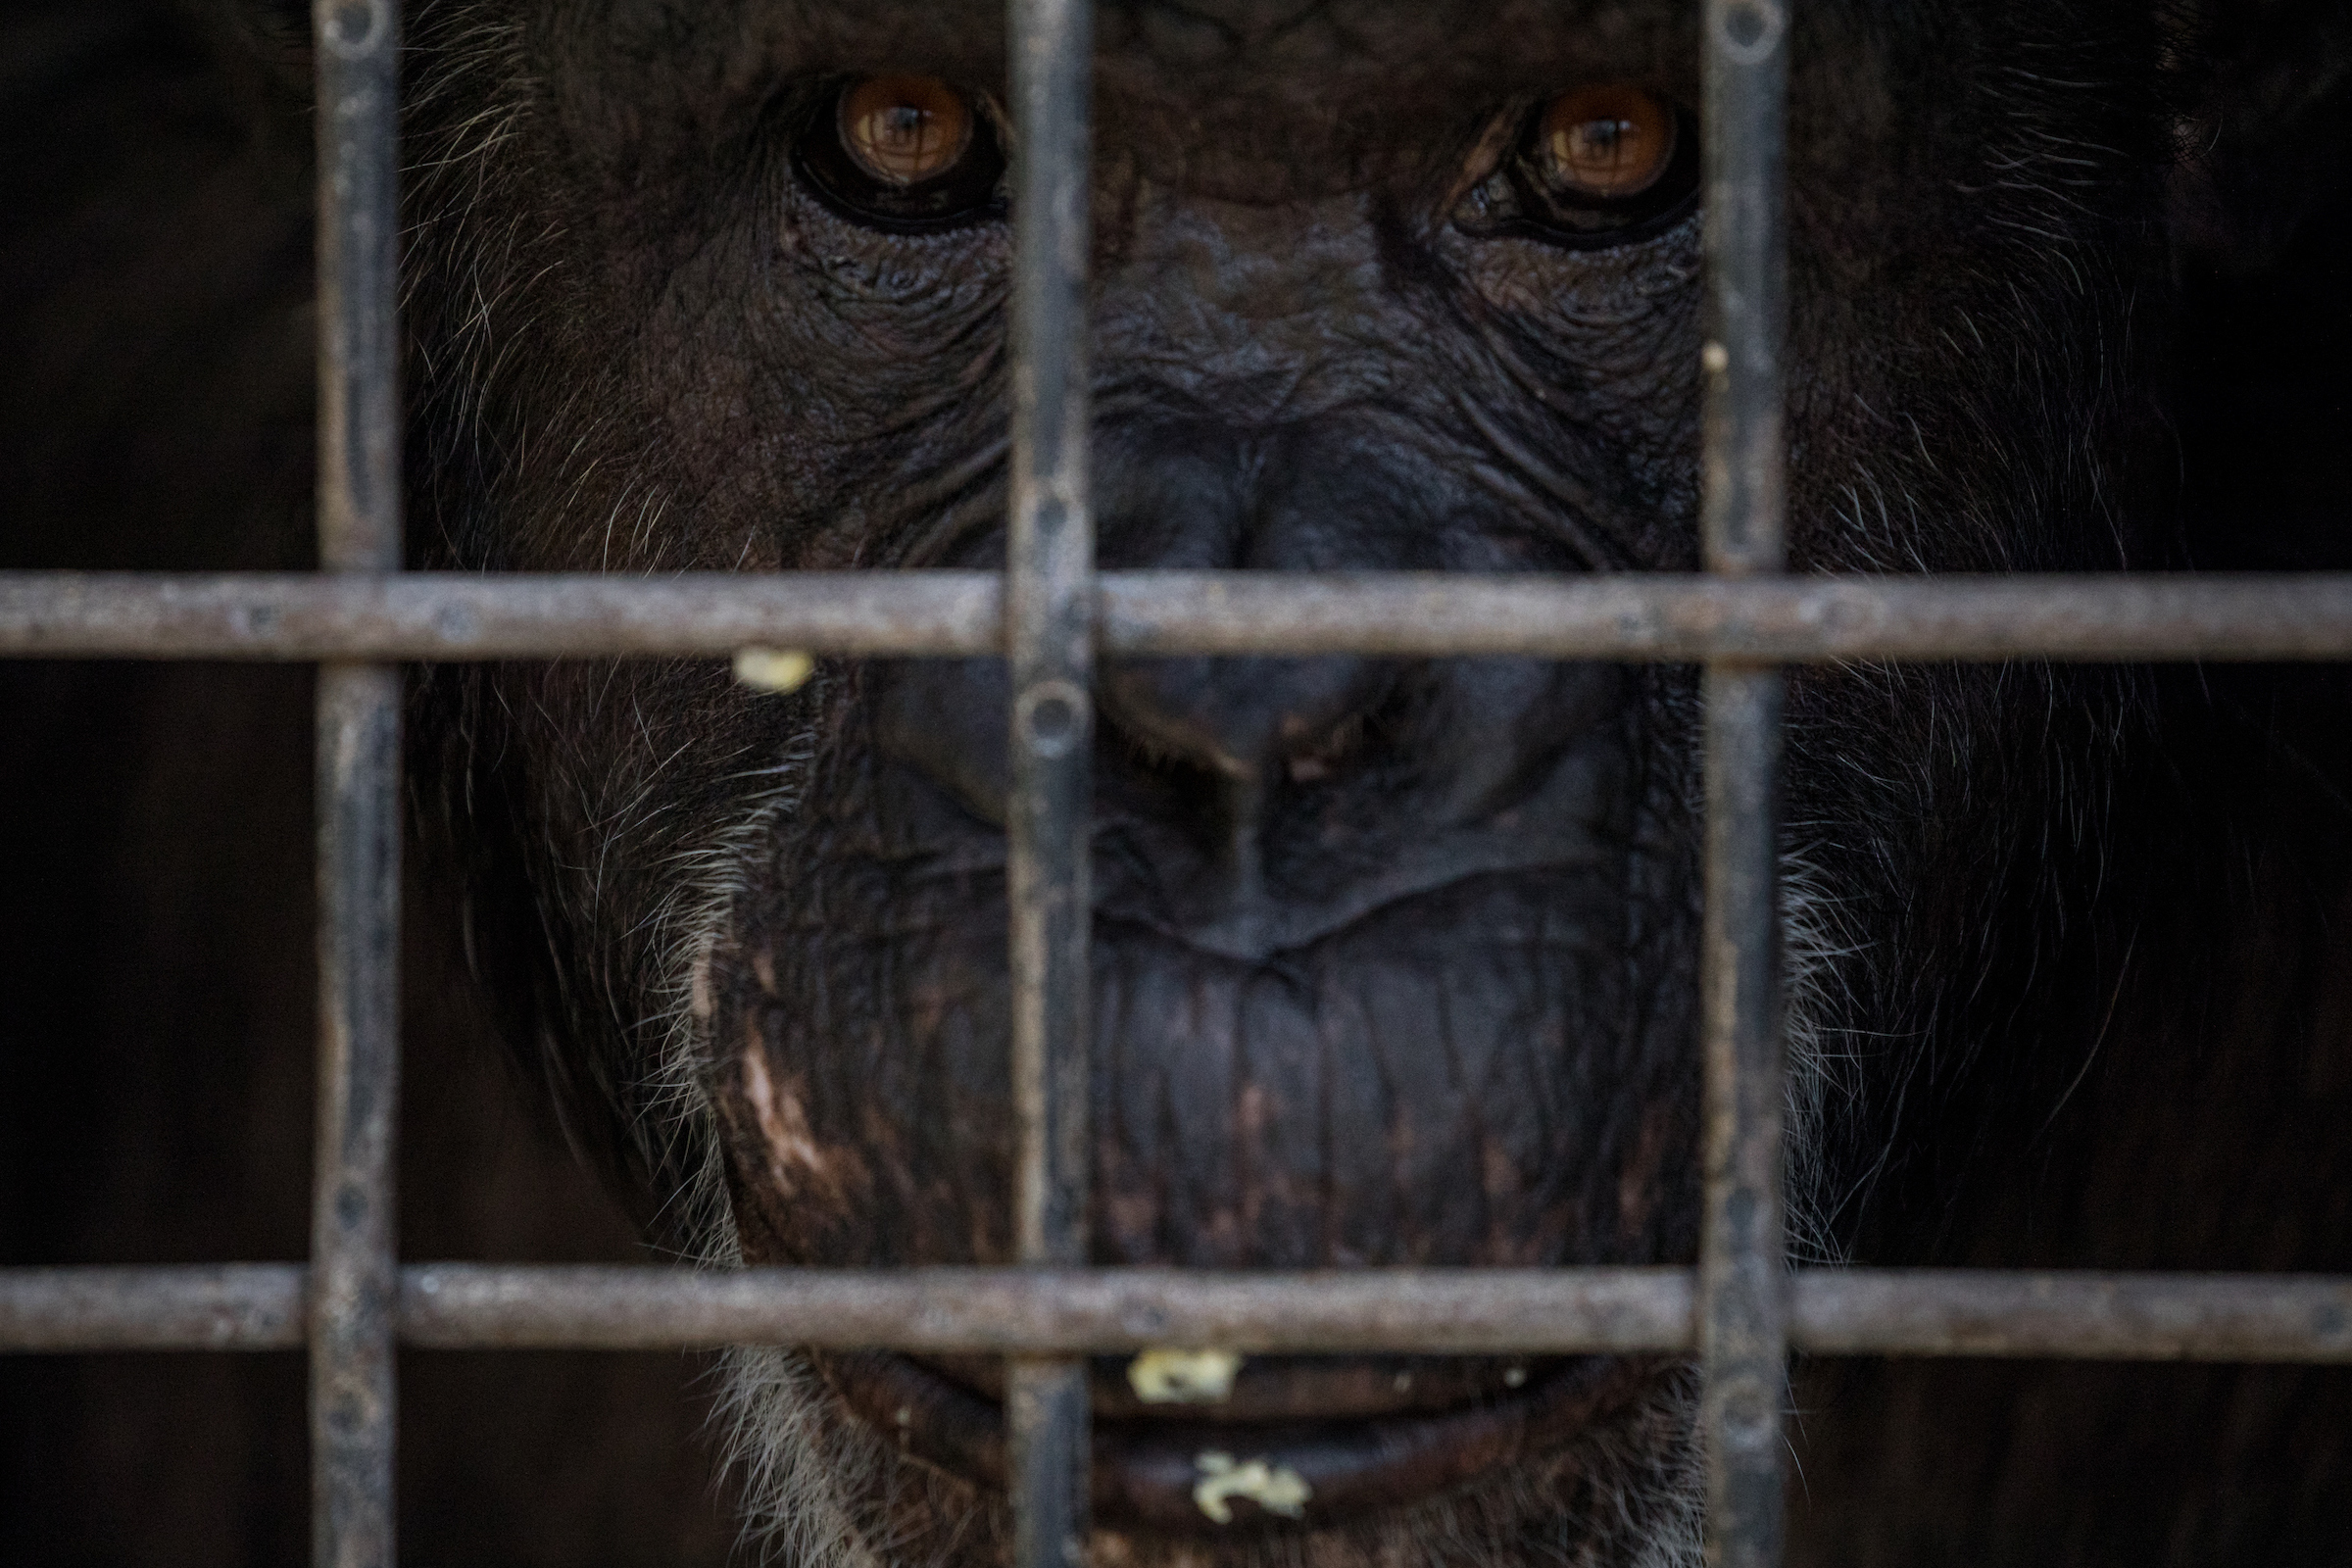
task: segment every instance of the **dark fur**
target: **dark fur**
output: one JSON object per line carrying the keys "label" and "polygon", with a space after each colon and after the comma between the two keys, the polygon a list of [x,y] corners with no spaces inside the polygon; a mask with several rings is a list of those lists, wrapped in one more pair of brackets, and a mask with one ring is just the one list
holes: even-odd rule
{"label": "dark fur", "polygon": [[[1350,674],[1345,692],[1297,667],[1112,671],[1105,695],[1101,1255],[1203,1262],[1667,1260],[1690,1253],[1690,681],[1687,672],[1555,673],[1505,664]],[[1789,867],[1798,939],[1799,1249],[1877,1262],[2352,1270],[2352,952],[2345,949],[2347,705],[2334,672],[2015,667],[1808,672],[1792,692]],[[705,663],[448,669],[417,682],[416,780],[423,834],[406,1251],[612,1255],[613,1228],[496,1128],[461,955],[562,1127],[666,1246],[837,1262],[1002,1257],[1006,1244],[993,837],[990,668],[837,667],[794,700],[753,698]],[[2270,1],[2194,14],[2075,3],[1804,7],[1793,124],[1795,551],[1810,567],[1892,571],[2352,566],[2343,527],[2352,23],[2342,6]],[[1001,239],[886,244],[808,207],[787,156],[799,79],[887,66],[998,83],[996,8],[765,7],[698,30],[691,7],[442,4],[416,7],[410,123],[414,552],[419,565],[645,570],[991,561],[1002,485]],[[1102,550],[1109,563],[1683,568],[1690,564],[1695,342],[1690,235],[1581,260],[1451,237],[1423,211],[1492,104],[1591,70],[1696,98],[1680,10],[1625,5],[1633,25],[1376,3],[1106,10]],[[308,999],[303,691],[295,673],[66,666],[3,670],[11,836],[5,1247],[11,1260],[298,1254]],[[307,126],[299,16],[221,1],[16,8],[0,37],[0,482],[12,565],[291,566],[308,561]],[[1797,1379],[1795,1557],[1821,1563],[2326,1564],[2352,1558],[2352,1379],[2333,1371],[1954,1365],[1806,1366]],[[6,1365],[0,1555],[12,1562],[289,1560],[301,1551],[297,1374],[289,1363]],[[413,1366],[405,1529],[420,1557],[578,1562],[715,1557],[718,1540],[662,1366],[567,1357],[561,1369]],[[1269,808],[1263,920],[1298,919],[1426,840],[1440,871],[1495,852],[1493,835],[1426,831],[1482,758],[1519,759],[1541,820],[1595,823],[1600,873],[1509,866],[1463,891],[1264,956],[1219,956],[1199,730],[1248,737],[1254,690],[1332,719],[1322,815]],[[1268,1546],[1300,1560],[1629,1561],[1678,1465],[1674,1382],[1566,1453],[1411,1513]],[[991,1539],[963,1484],[874,1454],[817,1399],[810,1429],[861,1534],[916,1561]],[[1171,182],[1277,220],[1298,292],[1248,335],[1204,343],[1243,263],[1167,243],[1147,196]],[[1413,1017],[1422,954],[1469,983],[1416,1049],[1379,1057],[1380,1102],[1348,1008]],[[791,1087],[821,1159],[785,1181],[743,1075],[752,1056]],[[1284,1090],[1348,1135],[1311,1157],[1284,1116]],[[1233,1001],[1228,1022],[1165,1023],[1174,994]],[[1238,1064],[1210,1079],[1177,1046],[1219,1039]],[[1272,1095],[1265,1125],[1187,1109]],[[960,869],[909,876],[909,844]],[[1527,953],[1473,958],[1524,924]],[[1344,199],[1381,192],[1360,234]]]}

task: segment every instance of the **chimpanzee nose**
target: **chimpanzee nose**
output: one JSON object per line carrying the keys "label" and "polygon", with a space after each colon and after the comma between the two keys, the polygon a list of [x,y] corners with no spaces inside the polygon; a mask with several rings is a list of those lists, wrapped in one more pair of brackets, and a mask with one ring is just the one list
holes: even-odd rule
{"label": "chimpanzee nose", "polygon": [[1147,757],[1184,761],[1210,770],[1237,785],[1254,786],[1286,765],[1315,771],[1348,747],[1348,732],[1379,697],[1378,674],[1361,661],[1336,658],[1275,660],[1227,658],[1123,662],[1109,667],[1098,682],[1102,718],[1135,742]]}
{"label": "chimpanzee nose", "polygon": [[[1198,419],[1105,427],[1097,436],[1098,564],[1104,569],[1163,568],[1282,570],[1426,569],[1484,564],[1453,559],[1462,535],[1459,496],[1431,492],[1429,475],[1399,466],[1378,433],[1345,420],[1236,428]],[[1269,789],[1344,777],[1359,755],[1367,718],[1388,701],[1398,672],[1395,662],[1335,656],[1106,659],[1098,673],[1099,729],[1114,773],[1137,770],[1167,775],[1195,828],[1220,840],[1215,857],[1236,855]],[[1004,671],[992,660],[903,668],[878,683],[877,735],[885,754],[915,766],[974,814],[1001,823],[1006,778]],[[1002,537],[972,538],[952,564],[990,567],[1002,563]]]}
{"label": "chimpanzee nose", "polygon": [[[1619,690],[1613,669],[1516,660],[1436,662],[1318,657],[1108,658],[1098,668],[1094,812],[1097,909],[1178,937],[1193,947],[1250,960],[1301,947],[1386,905],[1501,871],[1583,862],[1619,798],[1603,719]],[[1446,466],[1405,462],[1370,423],[1342,417],[1249,432],[1180,423],[1112,426],[1097,436],[1098,562],[1104,570],[1167,568],[1290,571],[1498,569],[1548,566]],[[870,712],[882,768],[873,816],[888,858],[951,869],[988,864],[999,844],[971,833],[974,821],[1003,825],[1007,788],[1005,670],[999,660],[897,666],[877,673]],[[952,564],[988,567],[1003,559],[1001,536],[972,538]]]}
{"label": "chimpanzee nose", "polygon": [[[1104,567],[1167,567],[1308,570],[1405,564],[1383,558],[1382,537],[1409,532],[1380,528],[1379,515],[1396,508],[1395,488],[1365,482],[1368,466],[1319,449],[1329,438],[1298,431],[1243,435],[1191,424],[1128,434],[1103,466],[1099,551]],[[1102,719],[1151,760],[1192,764],[1245,789],[1258,787],[1291,764],[1320,766],[1343,752],[1366,711],[1378,704],[1389,678],[1383,666],[1349,656],[1173,658],[1107,662],[1098,681]]]}

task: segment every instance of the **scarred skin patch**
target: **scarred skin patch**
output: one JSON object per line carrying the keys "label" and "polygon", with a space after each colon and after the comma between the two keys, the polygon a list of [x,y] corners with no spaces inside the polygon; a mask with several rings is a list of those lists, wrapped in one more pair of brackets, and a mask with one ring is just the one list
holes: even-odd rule
{"label": "scarred skin patch", "polygon": [[769,1073],[763,1053],[755,1047],[742,1056],[742,1087],[766,1146],[768,1171],[780,1195],[787,1199],[808,1198],[838,1207],[847,1207],[853,1190],[866,1186],[863,1162],[855,1152],[819,1144],[813,1137],[803,1102],[790,1084],[778,1084]]}

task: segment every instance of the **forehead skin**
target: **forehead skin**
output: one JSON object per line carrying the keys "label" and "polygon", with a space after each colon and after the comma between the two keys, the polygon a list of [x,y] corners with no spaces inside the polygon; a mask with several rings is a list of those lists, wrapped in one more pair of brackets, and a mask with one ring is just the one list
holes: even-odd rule
{"label": "forehead skin", "polygon": [[[1695,5],[1504,0],[1499,4],[1364,0],[1310,4],[1298,0],[1101,5],[1097,10],[1098,145],[1104,160],[1153,182],[1176,183],[1232,201],[1310,200],[1378,181],[1399,156],[1414,159],[1496,102],[1589,80],[1635,80],[1690,104],[1696,101]],[[696,122],[721,140],[781,82],[815,74],[896,71],[936,74],[1004,99],[1007,85],[1004,5],[898,0],[832,5],[571,6],[546,18],[540,36],[559,39],[554,86],[583,136],[624,135],[654,115]]]}
{"label": "forehead skin", "polygon": [[[1336,4],[1104,3],[1096,8],[1096,43],[1105,87],[1208,97],[1239,93],[1306,99],[1385,94],[1408,80],[1435,91],[1474,83],[1541,84],[1564,71],[1646,72],[1691,45],[1696,7],[1657,0],[1340,0]],[[981,86],[1001,87],[1005,74],[1005,7],[961,0],[866,0],[862,3],[649,5],[624,3],[564,9],[564,30],[587,40],[602,36],[623,54],[690,45],[753,74],[894,68],[934,72]]]}
{"label": "forehead skin", "polygon": [[[1217,199],[1267,203],[1318,199],[1395,179],[1417,184],[1462,151],[1498,105],[1591,81],[1635,82],[1695,110],[1699,106],[1696,0],[1129,0],[1096,6],[1097,161],[1108,175],[1185,187]],[[936,74],[1002,99],[1006,95],[1005,9],[1000,0],[796,0],[792,3],[660,0],[442,0],[461,48],[498,34],[519,37],[545,111],[584,164],[616,167],[631,183],[666,175],[663,159],[742,144],[789,82],[817,74],[887,70]],[[1891,120],[1889,82],[1902,79],[1910,119],[1933,113],[1929,100],[1967,88],[1943,73],[1992,42],[1972,11],[1865,0],[1821,0],[1796,9],[1791,152],[1800,180],[1808,141],[1841,164],[1857,139],[1881,137]]]}

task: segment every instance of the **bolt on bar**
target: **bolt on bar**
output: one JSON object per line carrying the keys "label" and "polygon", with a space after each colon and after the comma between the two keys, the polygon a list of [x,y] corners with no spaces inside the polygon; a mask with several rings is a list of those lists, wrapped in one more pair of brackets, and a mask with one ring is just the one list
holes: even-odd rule
{"label": "bolt on bar", "polygon": [[[318,829],[319,1045],[312,1254],[315,1287],[309,1323],[315,1562],[321,1568],[390,1568],[394,1558],[395,1334],[398,1289],[392,1187],[398,1084],[400,670],[388,664],[326,663],[318,670],[316,762]],[[398,15],[395,0],[316,0],[320,568],[328,572],[391,572],[401,565],[400,415],[396,382]]]}
{"label": "bolt on bar", "polygon": [[[1093,609],[1093,525],[1089,493],[1092,0],[1010,0],[1008,14],[1014,121],[1015,278],[1011,316],[1013,441],[1004,627],[1011,687],[1011,797],[1007,811],[1012,1088],[1019,1125],[1016,1229],[1018,1261],[1032,1269],[1087,1263]],[[1082,1568],[1089,1526],[1091,1416],[1084,1359],[1018,1359],[1007,1365],[1006,1399],[1016,1568]]]}
{"label": "bolt on bar", "polygon": [[[1704,1375],[1697,1422],[1707,1474],[1706,1559],[1711,1568],[1778,1568],[1783,1536],[1782,1411],[1788,1345],[1781,1180],[1783,1069],[1778,885],[1778,801],[1785,674],[1756,664],[1715,661],[1704,667],[1705,909],[1700,986],[1704,1183],[1696,1335]],[[1706,294],[1703,354],[1702,550],[1706,569],[1727,578],[1776,574],[1785,569],[1785,457],[1781,374],[1785,297],[1782,216],[1788,0],[1707,0],[1703,11]]]}

